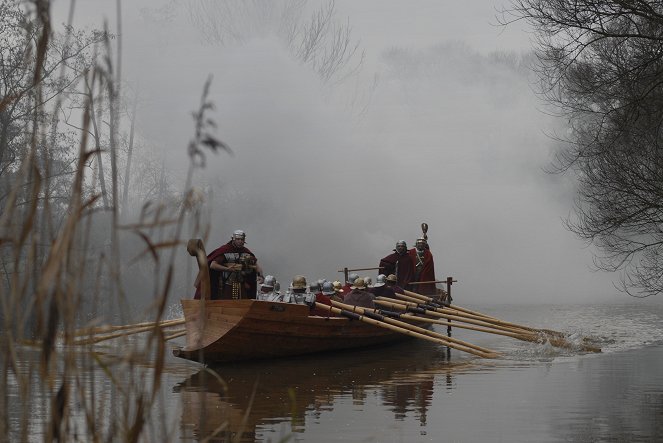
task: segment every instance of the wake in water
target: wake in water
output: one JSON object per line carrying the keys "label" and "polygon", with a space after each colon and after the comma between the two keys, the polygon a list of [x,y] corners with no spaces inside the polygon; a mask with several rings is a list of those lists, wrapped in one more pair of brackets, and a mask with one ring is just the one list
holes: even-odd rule
{"label": "wake in water", "polygon": [[[583,349],[587,346],[594,346],[600,348],[602,353],[613,353],[642,348],[647,346],[663,344],[663,304],[651,303],[643,303],[637,299],[631,303],[590,305],[552,305],[496,306],[482,309],[486,313],[534,327],[548,328],[563,332],[571,347],[556,347],[548,343],[541,344],[490,338],[490,345],[501,354],[503,358],[510,361],[550,361],[561,358],[572,358],[587,354]],[[460,337],[460,331],[455,334]]]}

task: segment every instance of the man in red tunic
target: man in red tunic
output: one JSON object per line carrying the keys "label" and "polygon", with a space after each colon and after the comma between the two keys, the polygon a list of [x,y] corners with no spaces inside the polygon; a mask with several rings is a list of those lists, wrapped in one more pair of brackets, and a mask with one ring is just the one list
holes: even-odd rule
{"label": "man in red tunic", "polygon": [[[244,231],[236,229],[230,241],[213,251],[207,256],[210,273],[211,299],[233,299],[256,298],[257,278],[262,278],[262,270],[258,264],[255,256],[249,249],[244,246],[246,237]],[[200,290],[198,285],[195,298],[200,298]]]}
{"label": "man in red tunic", "polygon": [[[420,282],[435,281],[434,260],[432,254],[427,246],[427,241],[423,237],[416,240],[415,248],[410,249],[409,254],[414,264],[414,277],[413,281]],[[425,284],[411,285],[411,290],[418,293],[428,295],[436,295],[436,287],[434,283]]]}
{"label": "man in red tunic", "polygon": [[415,271],[413,258],[408,253],[407,245],[405,241],[401,240],[397,242],[393,253],[381,259],[379,264],[380,270],[380,274],[388,275],[392,274],[396,276],[398,285],[403,288],[407,288],[410,282],[414,280],[415,276]]}

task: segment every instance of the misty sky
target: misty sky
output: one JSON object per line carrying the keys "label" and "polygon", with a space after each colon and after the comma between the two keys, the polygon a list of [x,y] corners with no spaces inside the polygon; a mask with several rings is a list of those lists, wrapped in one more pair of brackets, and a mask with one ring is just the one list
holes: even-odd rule
{"label": "misty sky", "polygon": [[[617,276],[592,272],[592,252],[561,224],[573,206],[573,178],[543,173],[556,146],[546,134],[561,129],[560,122],[540,111],[543,106],[532,91],[533,77],[515,63],[495,56],[495,51],[521,56],[530,49],[529,35],[518,25],[506,29],[496,26],[496,11],[507,2],[479,1],[464,3],[431,1],[408,2],[396,1],[336,1],[335,24],[352,26],[352,39],[366,56],[360,70],[342,80],[324,83],[310,66],[297,59],[274,32],[279,20],[262,22],[255,16],[259,2],[223,2],[231,13],[223,16],[234,25],[239,37],[221,42],[210,39],[209,15],[195,9],[202,2],[146,0],[122,3],[123,77],[141,92],[137,126],[142,139],[162,152],[173,177],[181,175],[187,163],[186,146],[193,133],[191,112],[197,108],[205,78],[213,75],[212,94],[219,137],[231,146],[236,155],[208,157],[208,169],[196,178],[198,186],[211,190],[212,228],[207,251],[226,241],[234,229],[246,229],[248,246],[255,252],[267,273],[273,274],[286,285],[295,273],[314,278],[341,279],[341,267],[372,267],[403,238],[410,247],[421,233],[420,224],[426,221],[438,278],[452,276],[459,281],[453,289],[457,304],[485,302],[608,300],[618,298],[610,280]],[[74,22],[79,26],[100,27],[105,13],[111,30],[117,28],[113,1],[78,2]],[[57,22],[64,22],[68,2],[57,2],[53,10]],[[309,1],[305,17],[322,2]]]}

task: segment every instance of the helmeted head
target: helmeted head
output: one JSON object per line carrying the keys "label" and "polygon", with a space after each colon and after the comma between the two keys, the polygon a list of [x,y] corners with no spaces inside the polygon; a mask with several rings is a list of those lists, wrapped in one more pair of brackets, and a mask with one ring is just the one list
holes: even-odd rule
{"label": "helmeted head", "polygon": [[363,278],[358,277],[358,278],[355,279],[351,287],[353,289],[366,289],[366,284]]}
{"label": "helmeted head", "polygon": [[403,240],[399,240],[396,244],[395,251],[400,254],[404,254],[407,250],[407,245],[405,241]]}
{"label": "helmeted head", "polygon": [[342,293],[344,292],[342,283],[339,281],[335,281],[332,283],[335,293]]}
{"label": "helmeted head", "polygon": [[416,249],[420,251],[426,249],[427,241],[422,237],[421,237],[417,239],[415,245]]}
{"label": "helmeted head", "polygon": [[318,279],[317,282],[318,286],[320,289],[321,290],[323,286],[323,284],[328,280],[324,279]]}
{"label": "helmeted head", "polygon": [[396,284],[398,280],[395,274],[391,274],[386,277],[386,283],[390,285]]}
{"label": "helmeted head", "polygon": [[322,294],[327,296],[336,294],[335,293],[333,283],[328,281],[325,281],[322,286]]}
{"label": "helmeted head", "polygon": [[373,287],[373,282],[372,277],[367,276],[363,278],[365,283],[368,288]]}
{"label": "helmeted head", "polygon": [[246,235],[244,231],[242,230],[235,230],[231,238],[233,245],[237,247],[242,246],[243,246],[246,240]]}
{"label": "helmeted head", "polygon": [[263,283],[261,285],[261,289],[266,289],[273,290],[276,281],[275,277],[271,275],[267,275],[264,279]]}
{"label": "helmeted head", "polygon": [[291,284],[292,289],[306,289],[307,287],[307,283],[306,278],[302,275],[297,275],[293,278],[292,282],[292,286]]}
{"label": "helmeted head", "polygon": [[320,292],[320,286],[316,280],[315,282],[311,282],[309,286],[309,291],[314,294]]}
{"label": "helmeted head", "polygon": [[374,285],[374,287],[381,287],[385,285],[386,283],[386,276],[383,274],[381,274],[377,276],[376,282]]}
{"label": "helmeted head", "polygon": [[350,273],[348,277],[348,282],[351,286],[358,277],[359,279],[359,275],[355,273]]}

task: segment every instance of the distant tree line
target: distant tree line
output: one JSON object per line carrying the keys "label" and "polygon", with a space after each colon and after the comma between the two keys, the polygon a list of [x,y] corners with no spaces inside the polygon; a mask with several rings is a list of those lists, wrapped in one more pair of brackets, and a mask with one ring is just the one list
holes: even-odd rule
{"label": "distant tree line", "polygon": [[567,221],[568,227],[579,236],[597,246],[596,263],[599,269],[622,272],[620,288],[635,296],[647,296],[663,292],[663,2],[640,0],[513,0],[511,8],[501,16],[504,24],[524,19],[533,27],[536,37],[537,71],[540,82],[540,92],[568,122],[568,133],[557,136],[563,145],[553,166],[555,172],[573,171],[579,184],[574,214]]}

